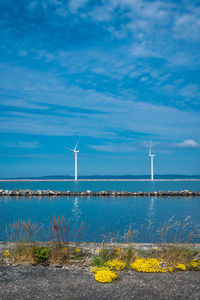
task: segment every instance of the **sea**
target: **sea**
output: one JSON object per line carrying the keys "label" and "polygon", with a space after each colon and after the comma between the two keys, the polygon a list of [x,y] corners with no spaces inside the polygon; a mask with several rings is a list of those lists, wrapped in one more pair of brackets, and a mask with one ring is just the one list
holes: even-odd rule
{"label": "sea", "polygon": [[[75,242],[127,242],[148,243],[173,242],[200,243],[200,197],[88,197],[0,197],[0,241],[14,240],[13,232],[13,228],[21,230],[22,224],[30,222],[35,230],[35,239],[42,241],[49,241],[55,238],[52,229],[52,222],[54,217],[58,222],[65,219],[65,225],[70,227],[70,232],[69,237],[63,237]],[[114,190],[119,191],[157,191],[161,190],[170,191],[191,190],[196,191],[200,191],[200,181],[175,181],[170,181],[71,181],[8,181],[0,182],[0,189],[7,189],[56,190],[85,191],[89,190],[94,191],[110,191]]]}

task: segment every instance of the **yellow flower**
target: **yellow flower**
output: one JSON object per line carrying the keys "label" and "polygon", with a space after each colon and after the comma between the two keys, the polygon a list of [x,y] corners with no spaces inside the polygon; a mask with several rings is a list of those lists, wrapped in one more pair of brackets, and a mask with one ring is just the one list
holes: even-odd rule
{"label": "yellow flower", "polygon": [[181,263],[175,266],[175,267],[180,270],[185,271],[187,267],[185,264],[181,264]]}
{"label": "yellow flower", "polygon": [[119,256],[121,252],[121,248],[115,248],[117,256],[118,254]]}
{"label": "yellow flower", "polygon": [[92,273],[95,273],[99,271],[106,270],[110,270],[109,267],[103,266],[105,267],[92,267],[91,270]]}
{"label": "yellow flower", "polygon": [[200,267],[200,260],[195,260],[191,261],[191,262],[187,264],[187,267],[190,269],[196,269]]}
{"label": "yellow flower", "polygon": [[121,248],[115,248],[116,251],[120,252],[121,250]]}
{"label": "yellow flower", "polygon": [[111,269],[122,270],[125,268],[126,263],[123,261],[117,260],[119,259],[115,259],[111,261],[106,262],[108,263],[107,264]]}
{"label": "yellow flower", "polygon": [[60,249],[64,252],[67,251],[67,248],[65,247]]}
{"label": "yellow flower", "polygon": [[111,283],[112,281],[117,279],[117,275],[114,271],[108,270],[98,270],[95,274],[94,276],[96,281],[103,283]]}
{"label": "yellow flower", "polygon": [[4,253],[4,255],[6,258],[10,256],[10,254],[8,250],[5,250]]}
{"label": "yellow flower", "polygon": [[164,261],[153,258],[137,258],[134,262],[130,264],[130,267],[138,272],[145,272],[149,273],[158,272],[173,272],[173,267],[169,267],[163,266]]}
{"label": "yellow flower", "polygon": [[79,248],[75,248],[75,252],[78,253],[80,253],[81,250]]}
{"label": "yellow flower", "polygon": [[95,250],[96,255],[97,254],[99,254],[101,250],[98,248]]}

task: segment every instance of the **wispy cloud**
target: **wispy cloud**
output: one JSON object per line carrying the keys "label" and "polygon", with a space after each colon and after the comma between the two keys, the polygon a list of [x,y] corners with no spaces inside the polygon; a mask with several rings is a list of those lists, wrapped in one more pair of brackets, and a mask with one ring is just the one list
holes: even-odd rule
{"label": "wispy cloud", "polygon": [[0,153],[0,157],[17,158],[34,158],[38,159],[38,158],[40,159],[41,158],[45,160],[53,159],[57,159],[63,156],[56,154],[43,153],[45,154],[31,153],[27,153],[29,154],[24,153],[22,154],[18,154]]}
{"label": "wispy cloud", "polygon": [[38,141],[35,141],[31,142],[19,142],[15,143],[5,142],[1,144],[4,146],[5,146],[9,148],[24,148],[31,149],[40,148],[41,146],[39,142]]}
{"label": "wispy cloud", "polygon": [[[101,137],[116,136],[118,131],[127,129],[136,132],[152,134],[167,138],[171,137],[171,133],[176,127],[176,130],[173,135],[175,139],[188,136],[192,132],[194,137],[199,137],[199,115],[188,112],[184,112],[174,108],[149,104],[141,101],[137,102],[120,98],[99,93],[91,90],[87,91],[79,89],[71,89],[69,96],[65,90],[64,98],[62,94],[58,95],[54,98],[50,94],[45,96],[43,102],[56,104],[58,100],[58,96],[63,106],[71,104],[75,107],[82,107],[82,99],[84,99],[84,108],[93,109],[105,113],[82,113],[77,115],[77,113],[71,113],[64,115],[56,115],[51,113],[45,114],[39,114],[16,112],[3,113],[0,117],[1,132],[13,132],[63,136],[76,134],[81,131],[81,135],[97,136]],[[67,101],[68,97],[74,101]]]}
{"label": "wispy cloud", "polygon": [[13,99],[6,99],[8,100],[3,100],[1,101],[1,105],[11,107],[23,108],[40,110],[45,110],[49,108],[49,106],[37,103],[35,103],[31,101],[27,100]]}
{"label": "wispy cloud", "polygon": [[[199,111],[200,85],[199,72],[200,62],[199,43],[200,9],[197,1],[121,0],[96,1],[84,0],[64,0],[18,1],[10,0],[1,4],[2,19],[0,29],[0,53],[1,59],[0,66],[2,74],[0,84],[0,129],[2,142],[10,140],[6,150],[11,156],[16,148],[35,148],[47,140],[52,142],[55,151],[63,139],[72,140],[72,136],[79,135],[84,139],[88,151],[113,153],[115,157],[117,152],[125,158],[125,153],[138,152],[143,149],[147,150],[144,140],[152,137],[155,151],[179,153],[186,147],[197,153],[200,139],[200,115]],[[28,144],[34,139],[40,143]],[[43,153],[41,148],[36,151]]]}
{"label": "wispy cloud", "polygon": [[102,152],[122,153],[127,153],[132,152],[139,149],[140,143],[136,144],[137,143],[126,143],[122,142],[117,144],[118,143],[111,143],[107,142],[109,143],[105,145],[89,145],[89,147],[97,151]]}
{"label": "wispy cloud", "polygon": [[200,41],[200,37],[199,33],[200,29],[200,22],[199,18],[200,12],[198,8],[195,10],[193,9],[192,11],[179,15],[175,21],[174,27],[174,31],[176,38],[186,39],[187,40],[195,42],[196,41]]}

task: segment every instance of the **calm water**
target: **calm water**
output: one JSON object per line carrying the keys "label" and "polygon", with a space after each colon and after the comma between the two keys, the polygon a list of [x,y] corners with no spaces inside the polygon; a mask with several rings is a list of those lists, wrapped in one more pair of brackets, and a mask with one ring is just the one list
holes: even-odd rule
{"label": "calm water", "polygon": [[[71,235],[70,239],[73,240],[74,234],[73,235],[74,228],[81,224],[81,222],[85,222],[87,227],[85,234],[79,240],[86,241],[99,242],[103,239],[109,240],[112,232],[115,236],[119,231],[119,236],[123,236],[128,231],[130,224],[134,230],[141,232],[134,239],[135,242],[156,242],[161,241],[161,235],[159,231],[164,223],[168,221],[172,216],[173,218],[168,225],[173,225],[176,230],[170,229],[164,240],[169,242],[175,239],[182,240],[186,240],[190,231],[195,232],[199,231],[200,201],[200,197],[183,198],[183,197],[164,198],[144,197],[103,198],[95,197],[45,197],[41,198],[37,197],[25,198],[2,197],[0,200],[0,240],[6,240],[5,229],[5,225],[12,224],[20,219],[25,220],[29,219],[37,224],[42,223],[44,227],[42,232],[38,235],[38,239],[43,240],[51,240],[50,224],[54,215],[59,218],[63,216],[67,219],[71,218]],[[94,191],[105,190],[149,191],[156,190],[180,190],[184,189],[195,190],[200,190],[200,182],[175,182],[170,182],[11,182],[0,182],[0,188],[6,189],[41,189],[64,190],[78,191],[90,189]],[[184,233],[181,229],[185,222],[189,223],[186,227]],[[190,242],[200,242],[199,238],[195,237]],[[189,216],[188,221],[183,221]]]}
{"label": "calm water", "polygon": [[42,189],[63,190],[78,191],[85,191],[89,189],[90,191],[112,190],[121,191],[119,190],[130,191],[150,191],[167,190],[165,191],[182,190],[186,189],[195,191],[200,189],[200,181],[153,181],[155,182],[147,181],[137,181],[139,182],[134,181],[128,182],[129,181],[115,182],[108,181],[102,182],[94,182],[90,181],[84,182],[58,182],[60,181],[54,182],[43,182],[40,181],[36,182],[0,182],[0,189],[29,189],[33,190]]}
{"label": "calm water", "polygon": [[[190,216],[190,228],[194,232],[194,228],[199,226],[200,206],[200,197],[190,198],[152,198],[148,197],[138,198],[103,198],[93,197],[87,198],[73,197],[57,198],[49,197],[39,198],[35,197],[29,198],[15,198],[8,197],[6,198],[0,198],[0,240],[6,240],[5,231],[5,224],[12,224],[20,219],[25,220],[30,218],[32,222],[41,223],[44,225],[44,230],[38,238],[41,240],[51,240],[49,226],[54,215],[58,217],[64,216],[66,219],[71,218],[71,224],[80,224],[84,221],[88,227],[84,236],[79,240],[88,241],[95,241],[99,242],[103,239],[102,234],[107,235],[107,241],[110,233],[115,233],[120,232],[120,237],[127,231],[130,225],[133,225],[134,229],[141,231],[141,226],[143,226],[142,234],[138,235],[135,241],[140,242],[158,242],[160,235],[158,231],[164,223],[174,216],[170,226],[174,221],[180,221],[183,225],[185,217]],[[175,233],[172,229],[167,236],[168,241],[172,241]],[[72,233],[71,239],[73,239],[73,228]],[[195,243],[200,240],[194,239]]]}

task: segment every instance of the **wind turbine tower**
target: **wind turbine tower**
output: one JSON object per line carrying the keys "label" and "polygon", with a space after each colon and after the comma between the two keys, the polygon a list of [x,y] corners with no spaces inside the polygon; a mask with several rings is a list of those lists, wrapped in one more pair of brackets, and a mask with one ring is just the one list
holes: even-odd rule
{"label": "wind turbine tower", "polygon": [[151,153],[151,141],[150,143],[149,153],[149,157],[151,160],[151,179],[153,182],[154,178],[154,173],[153,164],[153,160],[155,156],[155,155]]}
{"label": "wind turbine tower", "polygon": [[75,165],[75,175],[74,179],[77,180],[77,155],[79,152],[80,151],[76,150],[78,145],[79,141],[78,141],[74,149],[66,148],[68,150],[73,152],[74,153]]}

